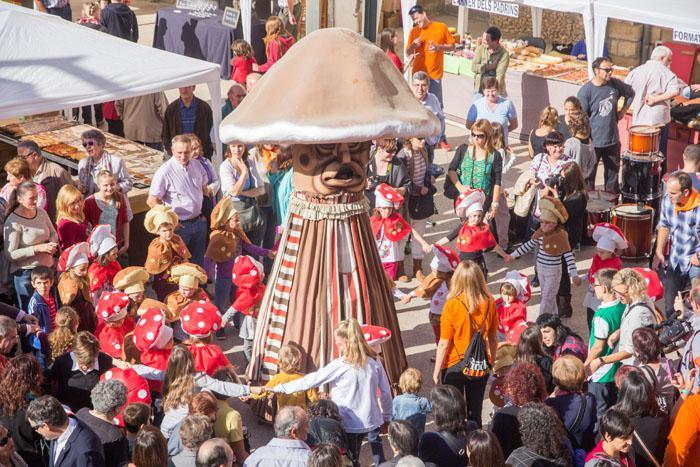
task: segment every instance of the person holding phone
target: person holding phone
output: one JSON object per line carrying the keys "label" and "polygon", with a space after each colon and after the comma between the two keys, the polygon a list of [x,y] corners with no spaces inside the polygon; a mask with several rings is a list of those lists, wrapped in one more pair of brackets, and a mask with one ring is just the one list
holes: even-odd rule
{"label": "person holding phone", "polygon": [[[689,305],[692,313],[688,319],[693,329],[693,334],[686,342],[681,352],[680,367],[680,371],[685,381],[690,378],[691,371],[700,366],[700,287],[697,286],[687,292],[689,295],[683,296],[685,292],[678,292],[676,304],[678,305],[678,300],[682,301],[681,310],[676,307],[677,311],[682,311],[685,304]],[[693,392],[697,391],[699,379],[695,379],[693,388]]]}

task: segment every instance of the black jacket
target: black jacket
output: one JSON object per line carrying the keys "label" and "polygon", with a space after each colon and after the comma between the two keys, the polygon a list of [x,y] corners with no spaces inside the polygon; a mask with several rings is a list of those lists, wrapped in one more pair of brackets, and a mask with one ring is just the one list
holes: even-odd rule
{"label": "black jacket", "polygon": [[100,24],[106,29],[108,33],[114,36],[134,42],[137,42],[139,37],[137,18],[134,12],[126,5],[122,3],[110,3],[101,13]]}
{"label": "black jacket", "polygon": [[69,352],[58,357],[49,371],[48,380],[50,382],[53,395],[60,401],[68,406],[73,413],[77,413],[81,408],[85,407],[92,408],[90,394],[95,385],[99,382],[100,376],[112,367],[112,358],[107,354],[100,352],[98,356],[98,361],[99,369],[84,374],[79,369],[73,370],[73,361]]}
{"label": "black jacket", "polygon": [[65,445],[59,453],[57,458],[54,458],[55,445],[58,440],[52,440],[50,444],[50,467],[105,467],[105,460],[102,445],[96,434],[88,427],[80,421],[76,419],[77,425],[69,437]]}

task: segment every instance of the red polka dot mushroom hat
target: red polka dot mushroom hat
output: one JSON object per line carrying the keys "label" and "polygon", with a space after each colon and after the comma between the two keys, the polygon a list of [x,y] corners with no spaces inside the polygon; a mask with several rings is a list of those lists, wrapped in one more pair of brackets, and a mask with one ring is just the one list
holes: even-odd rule
{"label": "red polka dot mushroom hat", "polygon": [[203,300],[190,303],[183,309],[180,316],[182,328],[185,333],[192,337],[202,339],[208,337],[212,332],[216,331],[221,327],[222,321],[222,317],[217,307],[213,304]]}

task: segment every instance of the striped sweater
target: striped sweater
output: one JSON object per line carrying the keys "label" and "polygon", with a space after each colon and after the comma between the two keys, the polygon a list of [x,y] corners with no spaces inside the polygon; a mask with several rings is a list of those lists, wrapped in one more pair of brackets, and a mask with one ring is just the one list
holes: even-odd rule
{"label": "striped sweater", "polygon": [[545,252],[542,243],[542,238],[537,239],[531,239],[523,244],[512,253],[512,258],[517,258],[532,251],[537,245],[538,249],[536,260],[538,266],[548,267],[555,266],[561,266],[562,256],[566,262],[569,274],[572,278],[578,275],[576,268],[575,259],[573,253],[570,251],[559,256],[551,255]]}

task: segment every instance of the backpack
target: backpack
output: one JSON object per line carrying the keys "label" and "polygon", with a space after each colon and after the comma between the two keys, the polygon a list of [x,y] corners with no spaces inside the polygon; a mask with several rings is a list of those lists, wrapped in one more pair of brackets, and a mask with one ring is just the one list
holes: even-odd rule
{"label": "backpack", "polygon": [[[472,337],[463,358],[462,363],[463,367],[461,372],[469,379],[480,379],[489,375],[491,369],[491,365],[488,359],[485,341],[483,337],[483,330],[492,308],[490,303],[480,327],[476,327],[471,314],[467,313],[470,323],[472,329],[478,329]],[[469,308],[463,303],[466,309]]]}

